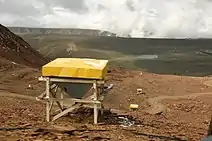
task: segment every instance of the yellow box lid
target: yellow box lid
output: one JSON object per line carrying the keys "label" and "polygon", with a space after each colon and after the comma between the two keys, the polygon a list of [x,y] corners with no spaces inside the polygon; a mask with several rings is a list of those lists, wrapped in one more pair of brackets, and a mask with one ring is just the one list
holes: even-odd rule
{"label": "yellow box lid", "polygon": [[69,77],[88,78],[95,78],[100,79],[104,78],[107,72],[108,62],[108,60],[101,60],[86,58],[58,58],[50,62],[42,67],[42,75],[45,76],[50,76],[65,77]]}

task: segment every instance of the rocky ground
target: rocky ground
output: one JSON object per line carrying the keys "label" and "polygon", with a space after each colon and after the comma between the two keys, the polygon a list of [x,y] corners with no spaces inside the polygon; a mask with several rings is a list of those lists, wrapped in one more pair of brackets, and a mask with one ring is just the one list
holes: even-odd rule
{"label": "rocky ground", "polygon": [[[32,98],[31,100],[28,96],[34,97],[40,94],[43,90],[43,83],[39,83],[36,78],[41,74],[36,70],[32,70],[28,68],[23,68],[18,71],[14,68],[14,71],[9,70],[3,78],[1,86],[2,90],[0,94],[3,98],[0,100],[1,124],[1,138],[6,140],[10,139],[15,140],[30,140],[34,139],[47,140],[133,140],[177,140],[181,141],[186,140],[199,140],[206,136],[211,114],[210,106],[211,106],[210,100],[212,88],[203,84],[211,79],[208,78],[195,78],[175,76],[161,75],[145,73],[140,74],[140,72],[132,71],[128,71],[124,69],[115,69],[110,72],[108,76],[109,83],[113,83],[114,87],[106,97],[104,103],[105,107],[114,109],[124,113],[131,120],[125,128],[124,123],[116,114],[109,113],[105,114],[100,120],[100,125],[96,126],[92,125],[93,120],[92,115],[92,110],[88,109],[82,109],[73,115],[65,117],[51,123],[45,123],[45,106],[42,102],[37,102]],[[164,96],[172,96],[172,99],[165,98],[160,101],[156,101],[153,106],[148,104],[148,99]],[[154,105],[165,105],[165,110],[162,109],[161,112],[150,114],[150,111],[154,111]],[[128,108],[131,103],[139,105],[139,109],[135,111],[132,111]],[[137,94],[136,92],[137,88],[143,88],[143,94]],[[11,92],[15,93],[17,97],[11,96]],[[21,94],[25,95],[27,97],[18,97]],[[14,73],[17,77],[9,77]],[[181,95],[182,97],[174,99],[174,97]],[[30,83],[33,88],[27,88]],[[198,96],[193,96],[196,94],[203,94]],[[129,126],[132,121],[133,126]],[[21,128],[19,129],[12,129],[14,128]]]}
{"label": "rocky ground", "polygon": [[[211,116],[211,106],[212,90],[210,77],[191,77],[153,74],[146,72],[133,71],[120,68],[111,69],[107,77],[108,83],[113,83],[114,87],[105,98],[104,103],[104,107],[113,111],[105,111],[103,116],[100,117],[98,125],[93,125],[92,109],[86,108],[81,108],[75,112],[54,122],[47,123],[45,120],[45,104],[37,101],[34,98],[44,91],[44,83],[38,82],[37,79],[41,74],[38,66],[46,62],[45,58],[41,59],[39,55],[31,60],[37,60],[37,64],[35,65],[27,59],[24,59],[24,52],[22,57],[14,58],[16,52],[14,50],[11,57],[7,58],[6,56],[1,55],[0,62],[0,114],[0,140],[40,140],[91,140],[95,141],[100,140],[105,141],[109,140],[114,141],[118,140],[143,141],[165,141],[169,140],[182,141],[198,141],[202,139],[206,136]],[[5,36],[0,36],[0,44],[2,48],[6,46],[10,48],[9,44],[3,44],[7,40],[12,41]],[[129,104],[138,104],[139,108],[133,112],[129,108]],[[10,33],[0,32],[0,35],[7,35]],[[137,93],[137,89],[142,89],[142,93]],[[24,41],[15,40],[18,44]],[[24,44],[20,44],[20,47],[24,47]]]}

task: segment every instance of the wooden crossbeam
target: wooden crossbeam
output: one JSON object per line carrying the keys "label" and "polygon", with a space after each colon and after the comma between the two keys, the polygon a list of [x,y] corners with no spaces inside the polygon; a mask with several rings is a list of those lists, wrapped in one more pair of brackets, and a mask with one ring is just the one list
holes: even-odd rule
{"label": "wooden crossbeam", "polygon": [[[74,103],[76,104],[70,105],[72,106],[68,108],[63,111],[57,115],[53,117],[52,121],[54,121],[63,116],[71,112],[77,108],[78,108],[83,105],[81,104],[83,103]],[[88,97],[84,100],[91,101],[93,95]]]}
{"label": "wooden crossbeam", "polygon": [[[46,95],[46,91],[45,91],[42,93],[37,97],[36,98],[37,101],[39,101],[43,99]],[[54,84],[50,86],[50,90],[52,90],[56,88],[57,87],[56,84]]]}
{"label": "wooden crossbeam", "polygon": [[58,82],[73,83],[83,83],[87,84],[85,83],[92,84],[95,80],[97,84],[103,84],[106,82],[103,80],[96,80],[82,79],[83,80],[79,79],[73,79],[67,78],[69,79],[61,78],[54,78],[42,77],[37,78],[40,80],[38,81],[47,81],[48,78],[50,82]]}
{"label": "wooden crossbeam", "polygon": [[42,100],[46,101],[50,100],[49,101],[64,102],[75,102],[79,103],[92,104],[101,104],[101,102],[97,100],[86,100],[82,99],[68,98],[62,98],[64,99],[58,98],[45,98]]}

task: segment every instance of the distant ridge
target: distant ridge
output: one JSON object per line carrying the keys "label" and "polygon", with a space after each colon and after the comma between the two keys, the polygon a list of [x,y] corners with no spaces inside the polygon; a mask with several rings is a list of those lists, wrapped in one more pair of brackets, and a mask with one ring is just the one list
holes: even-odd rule
{"label": "distant ridge", "polygon": [[8,27],[8,29],[9,29],[13,32],[17,34],[39,34],[46,35],[50,34],[53,35],[51,34],[68,35],[72,35],[89,36],[111,36],[116,37],[116,34],[106,31],[95,30],[91,29],[85,29],[69,28],[40,28],[18,27]]}

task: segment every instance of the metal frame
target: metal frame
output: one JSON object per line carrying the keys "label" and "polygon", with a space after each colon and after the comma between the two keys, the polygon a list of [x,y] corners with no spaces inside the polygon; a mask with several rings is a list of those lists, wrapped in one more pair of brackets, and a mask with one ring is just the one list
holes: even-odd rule
{"label": "metal frame", "polygon": [[[61,112],[53,117],[52,120],[53,121],[67,114],[83,104],[91,104],[93,105],[94,113],[94,124],[97,124],[98,122],[98,107],[103,108],[103,106],[102,102],[104,98],[104,93],[108,92],[108,90],[112,88],[113,85],[110,85],[106,90],[105,92],[104,87],[104,85],[105,81],[103,80],[78,79],[66,78],[61,78],[43,77],[39,77],[39,81],[45,81],[46,83],[46,91],[41,94],[41,95],[35,98],[38,100],[42,100],[46,101],[46,118],[47,122],[50,122],[51,120],[51,113],[52,107],[54,102],[56,102]],[[58,86],[55,85],[54,82],[76,83],[88,83],[93,84],[93,95],[85,99],[68,98],[65,99],[63,94],[65,93],[63,92],[60,93],[60,98],[57,98],[57,92]],[[64,108],[64,104],[63,106],[64,101],[70,101],[76,103],[74,104],[67,108]]]}

